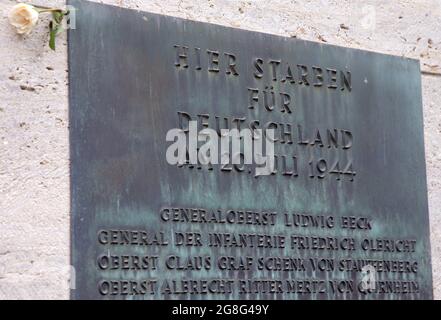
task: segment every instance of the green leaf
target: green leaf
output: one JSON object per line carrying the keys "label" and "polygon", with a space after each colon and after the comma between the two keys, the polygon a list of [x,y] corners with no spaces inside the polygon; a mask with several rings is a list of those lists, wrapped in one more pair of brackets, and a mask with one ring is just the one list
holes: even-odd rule
{"label": "green leaf", "polygon": [[53,50],[55,50],[55,40],[58,29],[58,24],[56,27],[53,22],[52,20],[49,25],[50,31],[49,47]]}
{"label": "green leaf", "polygon": [[57,30],[56,36],[57,35],[63,32],[64,31],[66,30],[60,25]]}
{"label": "green leaf", "polygon": [[65,15],[63,11],[59,10],[52,12],[52,19],[49,24],[50,33],[49,46],[52,50],[55,50],[55,42],[56,36],[64,30],[62,26],[62,21]]}
{"label": "green leaf", "polygon": [[52,12],[53,20],[54,20],[56,24],[61,24],[62,18],[63,20],[64,14],[60,11],[54,11]]}

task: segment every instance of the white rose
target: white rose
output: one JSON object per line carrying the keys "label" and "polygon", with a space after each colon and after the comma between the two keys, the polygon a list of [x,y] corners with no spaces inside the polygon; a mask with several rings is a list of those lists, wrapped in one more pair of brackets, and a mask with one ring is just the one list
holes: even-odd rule
{"label": "white rose", "polygon": [[9,14],[9,20],[11,24],[16,28],[17,33],[22,34],[29,34],[37,22],[38,20],[39,14],[33,6],[26,4],[21,3],[14,6],[11,10]]}

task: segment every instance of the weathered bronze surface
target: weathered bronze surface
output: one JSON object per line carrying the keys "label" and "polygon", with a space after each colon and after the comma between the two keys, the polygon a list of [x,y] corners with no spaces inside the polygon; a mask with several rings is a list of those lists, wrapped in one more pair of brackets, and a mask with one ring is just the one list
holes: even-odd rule
{"label": "weathered bronze surface", "polygon": [[[76,30],[69,30],[69,78],[72,232],[72,263],[75,268],[76,288],[72,292],[72,298],[93,299],[410,299],[432,298],[432,286],[419,61],[415,60],[229,28],[75,0],[69,3],[77,8]],[[184,127],[191,116],[200,126],[275,129],[276,173],[256,178],[252,169],[242,165],[214,166],[171,165],[166,162],[166,134],[170,129]],[[365,273],[375,271],[374,279]]]}

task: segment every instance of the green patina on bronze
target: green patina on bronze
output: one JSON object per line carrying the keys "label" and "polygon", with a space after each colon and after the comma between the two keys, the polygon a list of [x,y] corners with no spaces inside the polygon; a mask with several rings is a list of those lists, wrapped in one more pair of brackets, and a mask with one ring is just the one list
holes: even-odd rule
{"label": "green patina on bronze", "polygon": [[[75,0],[68,2],[76,8],[76,30],[69,30],[69,99],[71,171],[72,237],[72,263],[75,268],[76,288],[72,292],[72,298],[91,299],[409,299],[432,298],[432,282],[419,62],[415,60],[236,29]],[[165,153],[170,144],[165,138],[168,130],[179,127],[178,111],[187,113],[197,120],[197,115],[206,114],[211,126],[217,117],[244,118],[243,125],[257,119],[261,123],[292,124],[292,143],[275,143],[276,154],[298,157],[298,175],[286,173],[280,165],[276,174],[256,178],[251,170],[222,171],[217,165],[212,169],[167,164]],[[357,288],[362,278],[361,272],[341,271],[337,268],[344,259],[396,260],[417,263],[417,272],[379,273],[378,280],[419,285],[408,293],[378,293],[364,294]],[[208,233],[286,235],[286,248],[216,247],[207,245]],[[256,292],[239,293],[239,280],[302,281],[325,281],[326,292],[303,291],[275,293],[263,286]],[[291,237],[352,238],[357,242],[357,250],[303,249],[291,245]],[[262,96],[252,109],[248,88],[289,93],[291,110],[265,109]],[[257,259],[302,258],[308,267],[303,271],[258,270]],[[335,227],[289,227],[283,214],[334,217]],[[203,219],[200,211],[194,210],[194,222],[170,221],[173,208],[221,211],[208,222]],[[351,148],[335,148],[326,144],[327,129],[347,130],[353,138]],[[352,162],[351,174],[332,174],[327,171],[320,179],[315,162],[326,158],[329,167],[338,158],[342,167]],[[175,245],[176,232],[201,233],[203,245]],[[365,218],[372,222],[364,229],[341,229],[341,218],[350,216]],[[335,271],[313,271],[308,263],[313,258],[334,259]],[[401,239],[415,244],[415,252],[388,252],[387,247]],[[188,259],[210,256],[212,262],[199,270],[190,270]],[[332,280],[354,282],[355,288],[334,293],[330,284]],[[278,213],[275,225],[262,225],[256,222],[264,213]],[[114,269],[103,270],[103,255],[129,256],[113,262]],[[323,134],[323,144],[301,144],[298,125],[309,142],[313,142],[317,130]],[[210,71],[211,51],[219,51],[219,71]],[[229,270],[219,270],[219,257],[232,257],[234,261]],[[359,247],[364,239],[372,240],[376,248],[383,243],[383,250],[364,250]],[[148,269],[148,258],[141,264],[136,258],[156,256],[157,270]],[[179,256],[181,260],[169,260],[175,266],[187,266],[187,270],[170,269],[164,264],[170,256]],[[249,257],[256,262],[249,270],[233,270]],[[178,294],[178,288],[181,292],[190,279],[196,283],[192,294]],[[233,281],[234,292],[222,293],[218,284]],[[143,280],[157,280],[155,293],[149,293]],[[218,292],[205,293],[201,280],[207,280]],[[222,222],[229,210],[235,210],[234,223]],[[188,59],[177,58],[181,46],[188,46]],[[250,224],[244,223],[240,211],[250,211]],[[302,70],[308,73],[309,85],[301,84]],[[229,66],[231,55],[235,57],[237,76]],[[285,77],[288,63],[292,67],[293,79]],[[254,62],[261,58],[262,77]],[[314,160],[312,178],[309,173],[311,156]],[[172,287],[167,291],[163,286],[166,280]],[[113,234],[115,241],[132,244],[111,244]],[[273,64],[279,72],[273,80]],[[315,75],[322,69],[323,79]],[[163,236],[168,243],[160,245]],[[177,213],[175,219],[184,219]]]}

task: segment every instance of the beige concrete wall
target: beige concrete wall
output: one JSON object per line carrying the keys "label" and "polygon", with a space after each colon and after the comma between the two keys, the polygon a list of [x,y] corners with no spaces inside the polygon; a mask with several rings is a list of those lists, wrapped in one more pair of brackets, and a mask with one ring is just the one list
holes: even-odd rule
{"label": "beige concrete wall", "polygon": [[[12,0],[0,0],[0,265],[0,298],[68,298],[69,277],[69,184],[68,123],[66,40],[65,34],[57,39],[57,49],[54,53],[47,46],[47,20],[43,19],[29,36],[17,36],[7,20],[7,11],[18,1]],[[365,1],[321,0],[311,1],[259,0],[238,1],[234,0],[104,0],[99,2],[268,33],[412,57],[421,59],[425,124],[425,132],[435,297],[441,300],[441,275],[438,271],[441,264],[441,1],[437,0]],[[63,5],[64,1],[35,0],[29,2],[44,5]]]}

